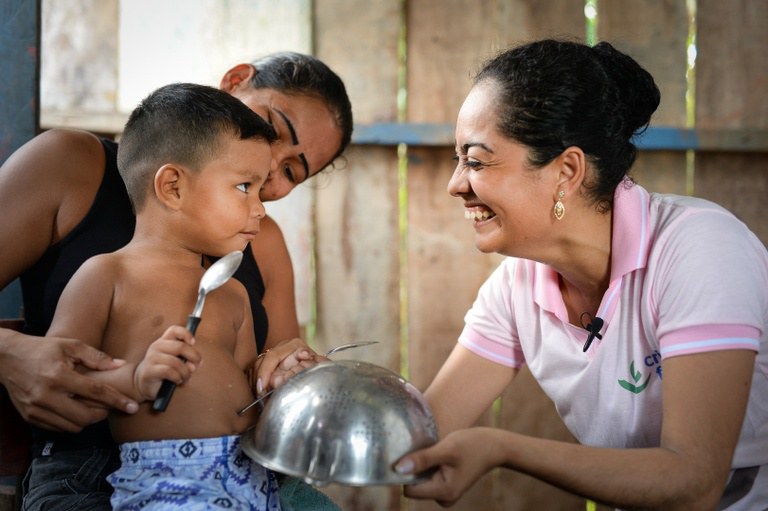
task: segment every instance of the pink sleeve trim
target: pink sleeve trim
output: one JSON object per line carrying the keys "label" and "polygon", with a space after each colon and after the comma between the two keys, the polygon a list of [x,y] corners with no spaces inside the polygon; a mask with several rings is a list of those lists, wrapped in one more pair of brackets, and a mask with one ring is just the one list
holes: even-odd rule
{"label": "pink sleeve trim", "polygon": [[759,351],[759,345],[760,331],[755,327],[743,325],[696,325],[698,326],[676,330],[665,335],[660,340],[660,350],[662,357],[667,357],[720,350],[741,349]]}
{"label": "pink sleeve trim", "polygon": [[491,340],[484,337],[468,326],[466,326],[457,340],[461,345],[477,355],[494,362],[505,366],[517,369],[524,365],[524,358],[519,347],[515,348],[508,344]]}

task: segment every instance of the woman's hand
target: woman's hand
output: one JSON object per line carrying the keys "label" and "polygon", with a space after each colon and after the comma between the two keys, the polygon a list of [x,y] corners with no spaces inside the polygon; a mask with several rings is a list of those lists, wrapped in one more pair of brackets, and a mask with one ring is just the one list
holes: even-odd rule
{"label": "woman's hand", "polygon": [[109,409],[117,409],[127,413],[135,413],[138,409],[137,403],[111,386],[81,373],[82,368],[97,371],[113,370],[122,366],[124,361],[111,358],[104,353],[78,340],[58,337],[37,337],[4,330],[3,348],[0,354],[0,372],[2,376],[2,383],[6,388],[14,405],[24,419],[31,424],[48,429],[76,433],[86,426],[106,419]]}
{"label": "woman's hand", "polygon": [[328,360],[328,358],[316,353],[299,337],[281,342],[271,349],[267,350],[258,356],[254,366],[256,378],[255,386],[258,396],[271,389],[276,389],[291,377],[306,369],[315,365],[320,362]]}
{"label": "woman's hand", "polygon": [[456,430],[433,446],[409,454],[398,461],[393,468],[400,474],[423,474],[435,470],[428,481],[421,483],[405,486],[404,493],[406,497],[421,499],[432,499],[444,507],[451,507],[482,476],[491,469],[503,463],[503,449],[499,449],[500,443],[494,440],[504,433],[500,430],[484,427]]}

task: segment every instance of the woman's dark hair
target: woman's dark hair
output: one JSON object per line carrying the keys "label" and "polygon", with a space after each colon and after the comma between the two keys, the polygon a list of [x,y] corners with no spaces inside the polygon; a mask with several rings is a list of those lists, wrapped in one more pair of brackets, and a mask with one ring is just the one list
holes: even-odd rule
{"label": "woman's dark hair", "polygon": [[583,150],[596,171],[594,181],[585,183],[588,196],[604,212],[611,208],[615,188],[626,176],[635,159],[637,150],[631,138],[645,130],[660,101],[660,93],[651,75],[634,60],[604,41],[593,47],[570,41],[542,40],[505,51],[487,62],[475,77],[475,84],[489,79],[498,86],[498,128],[502,134],[528,147],[530,164],[537,169],[552,161],[568,147],[577,146]]}
{"label": "woman's dark hair", "polygon": [[256,71],[250,83],[255,89],[270,88],[286,94],[311,96],[321,100],[326,104],[334,115],[341,132],[341,144],[339,149],[327,163],[320,168],[324,168],[341,155],[350,143],[353,129],[352,107],[343,80],[319,59],[309,55],[293,52],[276,52],[251,62]]}
{"label": "woman's dark hair", "polygon": [[175,163],[188,166],[194,170],[199,170],[221,147],[224,134],[241,140],[259,139],[271,144],[278,138],[272,126],[235,97],[217,88],[189,83],[173,83],[159,88],[147,96],[132,112],[121,135],[117,157],[118,169],[125,184],[135,212],[142,208],[156,171],[165,163]]}

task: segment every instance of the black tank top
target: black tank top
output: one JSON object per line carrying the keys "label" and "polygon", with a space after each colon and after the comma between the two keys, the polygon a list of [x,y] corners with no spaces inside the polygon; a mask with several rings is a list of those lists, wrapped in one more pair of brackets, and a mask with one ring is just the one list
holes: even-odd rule
{"label": "black tank top", "polygon": [[[39,336],[45,335],[52,321],[58,300],[68,281],[83,262],[92,256],[117,250],[127,244],[133,236],[135,219],[126,190],[117,168],[117,143],[102,138],[106,159],[104,176],[91,208],[79,224],[58,243],[50,247],[37,262],[20,276],[23,299],[26,333]],[[47,443],[49,449],[60,450],[90,446],[114,447],[106,420],[87,427],[79,434],[58,433],[33,427],[33,456],[38,456]],[[265,288],[260,271],[249,246],[245,251],[242,264],[234,276],[245,285],[250,298],[255,334],[259,351],[263,350],[268,330],[266,312],[262,304]]]}

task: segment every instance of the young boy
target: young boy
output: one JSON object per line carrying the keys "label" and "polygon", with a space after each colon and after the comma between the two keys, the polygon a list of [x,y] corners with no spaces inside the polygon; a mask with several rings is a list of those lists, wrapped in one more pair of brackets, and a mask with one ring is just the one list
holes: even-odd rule
{"label": "young boy", "polygon": [[[243,455],[238,435],[254,422],[254,415],[238,416],[237,411],[253,399],[252,385],[246,374],[257,357],[249,300],[244,286],[233,278],[206,296],[202,319],[194,337],[183,325],[194,307],[207,256],[219,257],[244,247],[254,238],[265,212],[258,193],[269,172],[272,157],[270,144],[277,137],[272,127],[239,100],[215,88],[191,84],[172,84],[154,91],[133,111],[123,131],[118,150],[118,165],[136,213],[136,226],[133,238],[122,250],[90,258],[75,274],[62,294],[48,335],[78,338],[125,362],[116,370],[91,372],[141,403],[138,414],[113,413],[110,418],[111,433],[120,444],[121,468],[108,477],[115,490],[112,497],[113,509],[199,509],[223,508],[279,510],[275,476]],[[152,404],[164,379],[179,384],[165,413],[152,412]]]}

